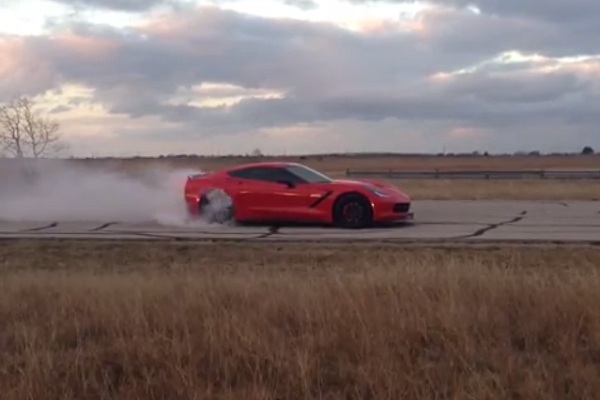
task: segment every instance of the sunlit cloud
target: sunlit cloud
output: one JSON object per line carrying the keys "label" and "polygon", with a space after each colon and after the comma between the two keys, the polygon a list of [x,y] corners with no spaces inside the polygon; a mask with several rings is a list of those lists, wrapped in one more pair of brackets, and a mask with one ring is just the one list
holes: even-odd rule
{"label": "sunlit cloud", "polygon": [[487,133],[483,130],[478,128],[468,127],[458,127],[452,128],[449,132],[449,136],[452,138],[467,139],[480,138]]}
{"label": "sunlit cloud", "polygon": [[68,7],[46,0],[9,0],[4,4],[0,5],[0,34],[21,35],[41,35],[47,33],[46,23],[48,19],[64,17],[68,12]]}
{"label": "sunlit cloud", "polygon": [[584,74],[593,75],[598,74],[600,70],[600,55],[584,55],[569,57],[551,57],[536,53],[526,53],[515,50],[511,50],[500,54],[484,61],[480,63],[452,71],[443,71],[432,74],[429,78],[432,82],[437,82],[441,83],[450,81],[452,78],[483,72],[506,75],[526,71],[540,74],[557,72],[558,71],[567,71]]}
{"label": "sunlit cloud", "polygon": [[[247,152],[258,146],[265,151],[299,152],[380,150],[417,151],[440,151],[446,144],[454,149],[498,149],[540,147],[563,150],[581,142],[600,147],[597,125],[600,100],[600,47],[594,38],[600,33],[600,14],[589,13],[575,24],[564,22],[550,11],[564,11],[564,7],[533,0],[511,10],[499,0],[432,0],[424,2],[337,0],[178,0],[118,3],[111,0],[25,0],[0,3],[0,100],[19,94],[35,95],[43,111],[60,120],[65,134],[80,152],[193,152],[218,149],[220,153]],[[573,10],[592,10],[596,0],[578,0]]]}
{"label": "sunlit cloud", "polygon": [[[432,6],[424,2],[378,2],[358,4],[343,0],[320,0],[315,2],[315,8],[305,8],[294,6],[293,2],[287,3],[277,0],[219,0],[215,1],[205,0],[181,0],[182,7],[202,7],[210,6],[260,17],[280,19],[291,19],[316,23],[328,23],[347,29],[357,31],[367,31],[392,28],[410,30],[424,28],[417,18],[418,14]],[[76,6],[69,6],[68,2],[60,3],[48,0],[24,0],[18,2],[16,0],[1,7],[0,20],[0,33],[24,35],[39,35],[49,33],[70,21],[124,28],[139,26],[151,15],[159,17],[163,12],[169,12],[173,9],[169,4],[153,8],[144,13]]]}
{"label": "sunlit cloud", "polygon": [[195,4],[199,6],[213,6],[218,8],[266,18],[281,19],[290,19],[309,22],[334,24],[339,27],[355,31],[363,31],[376,30],[382,26],[388,27],[395,23],[398,28],[415,28],[420,25],[414,22],[420,12],[431,7],[425,2],[375,2],[355,3],[345,0],[321,0],[315,1],[315,7],[306,8],[294,6],[292,2],[285,2],[277,0],[217,0],[213,1],[205,0],[198,0]]}
{"label": "sunlit cloud", "polygon": [[274,91],[259,89],[246,89],[240,86],[226,83],[218,83],[206,82],[198,85],[194,85],[190,88],[180,88],[173,97],[167,104],[172,105],[184,105],[202,108],[209,108],[230,107],[244,100],[253,99],[281,99],[285,97],[284,93]]}

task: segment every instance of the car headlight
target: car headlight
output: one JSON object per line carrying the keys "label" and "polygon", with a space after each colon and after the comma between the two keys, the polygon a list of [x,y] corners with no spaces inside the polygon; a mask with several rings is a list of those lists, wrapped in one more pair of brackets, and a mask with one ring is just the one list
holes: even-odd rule
{"label": "car headlight", "polygon": [[383,190],[378,188],[372,188],[372,187],[368,189],[377,196],[380,197],[389,197],[390,195],[390,194]]}

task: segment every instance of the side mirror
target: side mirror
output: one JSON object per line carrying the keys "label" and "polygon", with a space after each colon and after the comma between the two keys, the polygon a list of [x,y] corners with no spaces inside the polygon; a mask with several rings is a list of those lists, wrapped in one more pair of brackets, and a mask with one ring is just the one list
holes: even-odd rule
{"label": "side mirror", "polygon": [[285,185],[289,188],[294,188],[295,186],[295,184],[293,182],[285,180],[280,180],[276,182],[283,185]]}

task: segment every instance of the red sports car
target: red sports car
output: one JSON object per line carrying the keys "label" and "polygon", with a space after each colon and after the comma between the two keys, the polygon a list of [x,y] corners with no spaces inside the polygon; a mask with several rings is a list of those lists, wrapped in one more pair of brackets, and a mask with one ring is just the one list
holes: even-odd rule
{"label": "red sports car", "polygon": [[189,176],[185,184],[185,199],[189,213],[193,216],[207,219],[213,222],[223,222],[230,220],[237,222],[302,223],[317,223],[346,228],[357,228],[366,227],[375,223],[404,221],[414,217],[410,211],[411,201],[408,195],[391,185],[365,180],[361,181],[333,179],[302,164],[286,162],[269,162],[248,164],[206,173]]}

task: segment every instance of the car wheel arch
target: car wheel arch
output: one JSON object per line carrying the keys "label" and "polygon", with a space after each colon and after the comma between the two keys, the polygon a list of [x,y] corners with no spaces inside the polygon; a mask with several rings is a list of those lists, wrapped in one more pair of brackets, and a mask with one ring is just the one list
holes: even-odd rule
{"label": "car wheel arch", "polygon": [[333,203],[332,206],[335,207],[343,198],[353,196],[359,196],[361,197],[367,202],[371,205],[371,201],[368,197],[368,196],[363,193],[359,191],[353,190],[349,191],[345,191],[340,193],[333,199]]}
{"label": "car wheel arch", "polygon": [[372,203],[368,196],[363,193],[359,191],[345,191],[336,196],[332,203],[331,212],[331,217],[333,222],[335,223],[336,215],[336,210],[340,202],[347,198],[356,196],[362,199],[368,206],[368,210],[370,214],[371,220],[374,212],[374,208]]}

